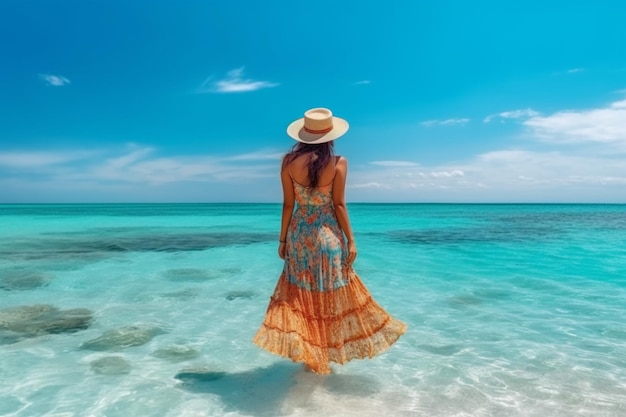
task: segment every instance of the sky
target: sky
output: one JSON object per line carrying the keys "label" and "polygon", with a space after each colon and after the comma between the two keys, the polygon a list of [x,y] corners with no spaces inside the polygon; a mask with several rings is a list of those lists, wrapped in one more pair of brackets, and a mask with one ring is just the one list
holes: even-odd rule
{"label": "sky", "polygon": [[0,5],[0,203],[181,202],[280,202],[279,159],[295,142],[286,135],[286,126],[311,107],[326,107],[350,123],[350,131],[335,142],[335,151],[349,161],[347,202],[626,203],[626,2],[619,0],[528,0],[523,2],[443,0],[433,1],[296,1],[202,0],[171,1],[155,0],[1,0]]}

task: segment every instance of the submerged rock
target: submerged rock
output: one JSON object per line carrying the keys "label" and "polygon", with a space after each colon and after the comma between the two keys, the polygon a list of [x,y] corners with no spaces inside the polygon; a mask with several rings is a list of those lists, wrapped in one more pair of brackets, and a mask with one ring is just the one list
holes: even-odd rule
{"label": "submerged rock", "polygon": [[453,306],[462,306],[479,305],[485,301],[481,298],[474,295],[469,294],[465,295],[459,295],[451,297],[446,301]]}
{"label": "submerged rock", "polygon": [[416,345],[417,348],[427,351],[431,353],[440,355],[445,356],[452,356],[459,352],[464,348],[461,346],[452,344],[439,346],[426,344]]}
{"label": "submerged rock", "polygon": [[238,268],[220,268],[219,271],[221,275],[230,276],[243,273],[242,272],[242,269]]}
{"label": "submerged rock", "polygon": [[158,358],[167,360],[171,362],[178,362],[187,360],[195,358],[200,355],[200,351],[193,347],[181,345],[174,345],[159,349],[152,353],[152,355]]}
{"label": "submerged rock", "polygon": [[162,297],[179,299],[182,300],[189,300],[194,298],[198,296],[199,292],[197,289],[191,288],[181,290],[172,292],[164,293],[161,295]]}
{"label": "submerged rock", "polygon": [[0,310],[0,328],[7,329],[12,329],[37,318],[52,311],[59,310],[55,307],[50,305],[29,305],[27,306],[21,306]]}
{"label": "submerged rock", "polygon": [[205,281],[216,278],[217,275],[207,270],[194,268],[180,268],[178,269],[172,269],[168,270],[163,273],[164,277],[172,281],[191,281],[198,282]]}
{"label": "submerged rock", "polygon": [[92,311],[82,308],[63,310],[57,308],[51,305],[29,305],[0,310],[0,329],[4,334],[3,338],[11,337],[11,332],[14,336],[27,337],[33,337],[45,334],[71,333],[86,329],[90,326],[93,320]]}
{"label": "submerged rock", "polygon": [[246,299],[250,299],[256,296],[256,293],[253,291],[232,291],[228,293],[227,293],[225,298],[230,301],[240,298]]}
{"label": "submerged rock", "polygon": [[81,345],[81,349],[97,351],[116,351],[131,347],[140,346],[146,344],[156,336],[165,333],[163,330],[157,327],[131,326],[126,326],[121,328],[107,331],[103,333],[100,337],[87,341]]}
{"label": "submerged rock", "polygon": [[26,338],[26,337],[22,335],[17,333],[0,330],[0,345],[6,345],[16,343]]}
{"label": "submerged rock", "polygon": [[7,291],[16,291],[29,290],[47,286],[51,280],[50,276],[42,272],[23,270],[11,270],[0,272],[0,288]]}
{"label": "submerged rock", "polygon": [[111,375],[126,374],[130,372],[131,367],[130,363],[121,357],[117,356],[108,356],[95,360],[90,363],[92,371],[98,374]]}

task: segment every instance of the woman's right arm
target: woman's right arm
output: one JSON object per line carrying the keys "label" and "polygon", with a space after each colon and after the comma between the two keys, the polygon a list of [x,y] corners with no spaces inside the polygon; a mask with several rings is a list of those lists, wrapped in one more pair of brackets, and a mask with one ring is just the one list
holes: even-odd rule
{"label": "woman's right arm", "polygon": [[335,167],[335,176],[333,184],[333,201],[335,213],[339,224],[348,242],[348,251],[347,262],[349,266],[356,260],[357,253],[356,247],[345,200],[345,189],[347,174],[347,160],[343,157],[339,157]]}

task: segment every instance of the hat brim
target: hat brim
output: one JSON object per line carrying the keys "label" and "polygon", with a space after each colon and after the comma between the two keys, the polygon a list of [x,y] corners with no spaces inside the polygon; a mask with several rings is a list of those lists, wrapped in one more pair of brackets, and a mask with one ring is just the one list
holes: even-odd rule
{"label": "hat brim", "polygon": [[329,142],[337,139],[345,134],[349,130],[349,125],[347,121],[341,118],[333,116],[333,129],[327,133],[319,134],[314,134],[307,132],[304,128],[304,118],[299,119],[291,123],[287,128],[287,133],[289,136],[297,141],[308,144],[319,144]]}

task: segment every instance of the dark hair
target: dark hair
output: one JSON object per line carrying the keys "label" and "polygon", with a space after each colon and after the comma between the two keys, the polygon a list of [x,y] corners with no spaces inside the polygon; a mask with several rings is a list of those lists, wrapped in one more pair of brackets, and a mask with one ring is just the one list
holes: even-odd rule
{"label": "dark hair", "polygon": [[306,164],[308,172],[308,177],[311,187],[317,187],[321,173],[331,160],[334,154],[334,148],[333,141],[329,141],[321,144],[308,144],[300,142],[293,146],[291,150],[283,157],[282,166],[283,169],[297,158],[300,156],[308,154],[308,160]]}

